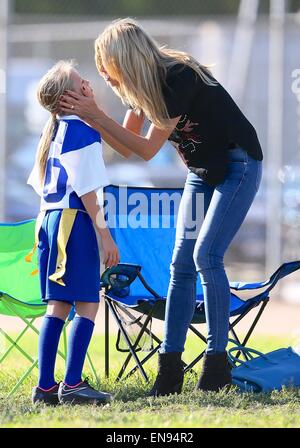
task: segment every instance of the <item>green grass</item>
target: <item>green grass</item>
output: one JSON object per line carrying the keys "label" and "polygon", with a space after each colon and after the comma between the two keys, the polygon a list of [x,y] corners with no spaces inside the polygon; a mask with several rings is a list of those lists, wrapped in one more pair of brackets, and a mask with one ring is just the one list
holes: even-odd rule
{"label": "green grass", "polygon": [[[183,393],[175,396],[154,398],[146,397],[146,393],[150,388],[155,376],[157,357],[146,368],[151,378],[150,384],[146,385],[138,374],[123,382],[115,383],[115,378],[124,356],[115,350],[113,344],[114,337],[111,338],[111,379],[104,379],[104,341],[102,336],[96,335],[91,343],[91,353],[101,380],[101,390],[112,392],[115,396],[114,402],[103,407],[89,406],[69,406],[47,407],[43,405],[33,406],[30,399],[31,389],[36,384],[37,374],[36,369],[10,400],[6,398],[9,391],[28,364],[16,351],[5,360],[1,366],[0,379],[1,388],[0,399],[0,427],[61,427],[150,428],[242,427],[300,427],[300,396],[298,390],[288,389],[268,394],[242,394],[233,390],[228,393],[205,393],[193,391],[198,375],[190,374],[186,375]],[[249,345],[265,352],[288,345],[288,338],[270,337],[254,337]],[[191,335],[183,358],[188,361],[202,349],[197,340]],[[36,353],[36,338],[25,337],[23,346],[32,353]],[[63,362],[57,361],[57,381],[63,378]],[[85,372],[91,377],[87,364]],[[195,367],[199,373],[200,365]]]}

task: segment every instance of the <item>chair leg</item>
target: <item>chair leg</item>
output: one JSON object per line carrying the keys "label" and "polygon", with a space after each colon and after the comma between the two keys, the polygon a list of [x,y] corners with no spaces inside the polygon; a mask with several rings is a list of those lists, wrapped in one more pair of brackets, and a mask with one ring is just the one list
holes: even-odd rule
{"label": "chair leg", "polygon": [[[134,344],[135,351],[140,340],[144,333],[148,334],[154,341],[158,343],[158,347],[154,348],[154,350],[149,353],[144,359],[140,362],[142,366],[147,360],[151,358],[151,353],[154,354],[160,347],[162,342],[152,331],[147,328],[148,323],[153,316],[155,310],[155,306],[154,306],[151,313],[148,316],[144,324],[139,323],[141,322],[136,322],[139,327],[140,327],[140,331],[138,335]],[[118,375],[118,379],[121,379],[132,356],[131,353],[129,353]],[[123,312],[130,318],[134,320],[134,316],[125,308],[121,307]],[[125,378],[128,378],[133,373],[137,370],[137,366],[132,368]]]}
{"label": "chair leg", "polygon": [[93,363],[90,355],[88,351],[87,351],[86,355],[90,368],[92,371],[96,384],[99,385],[100,383],[100,381],[96,371],[95,367]]}
{"label": "chair leg", "polygon": [[[13,340],[1,327],[0,330],[1,334],[3,334],[6,338],[11,344],[11,345],[2,357],[1,362],[6,358],[13,348],[16,348],[31,364],[29,368],[25,372],[9,392],[7,398],[11,397],[17,390],[25,380],[29,376],[33,369],[38,367],[38,360],[31,357],[18,343],[21,338],[26,332],[29,328],[27,325],[22,332],[18,336],[16,340]],[[31,320],[34,321],[35,319]]]}
{"label": "chair leg", "polygon": [[17,346],[19,341],[27,331],[29,328],[27,325],[23,330],[18,336],[16,340],[14,340],[11,338],[9,336],[2,328],[0,328],[0,332],[11,344],[6,351],[5,351],[0,360],[0,364],[1,364],[11,351]]}
{"label": "chair leg", "polygon": [[[233,337],[233,339],[237,344],[242,345],[242,343],[239,338],[237,334],[233,328],[230,331]],[[247,361],[250,359],[249,355],[243,352],[239,352],[239,356],[241,354],[246,362]]]}
{"label": "chair leg", "polygon": [[[9,393],[8,398],[12,396],[32,371],[35,367],[38,368],[38,360],[31,357],[18,343],[28,330],[30,329],[39,336],[39,331],[33,324],[37,318],[33,318],[30,320],[26,318],[19,314],[17,310],[13,307],[7,306],[11,311],[23,321],[26,326],[14,341],[8,334],[4,332],[4,330],[0,328],[0,332],[4,335],[11,345],[1,358],[0,363],[8,356],[12,349],[16,348],[31,364],[31,365],[25,372],[12,389]],[[58,354],[65,360],[64,352],[63,354],[59,349]]]}
{"label": "chair leg", "polygon": [[[148,361],[159,349],[161,347],[162,341],[153,333],[149,330],[146,330],[148,334],[152,336],[152,337],[158,344],[155,348],[148,353],[141,361],[140,359],[140,364],[142,365]],[[136,366],[131,369],[123,379],[125,380],[135,373],[138,368],[137,364]],[[193,371],[192,366],[188,366],[184,361],[182,361],[185,369],[185,372],[189,370]],[[193,327],[193,329],[195,333],[201,335],[198,337],[200,337],[206,341],[204,337]],[[119,375],[121,374],[120,378],[124,373],[125,369],[126,368],[122,368],[122,373],[120,371]],[[132,358],[130,352],[126,360]],[[142,324],[139,324],[141,328],[142,328]],[[128,363],[127,363],[125,367],[126,367]]]}
{"label": "chair leg", "polygon": [[[117,313],[114,308],[112,304],[110,302],[108,298],[107,301],[110,310],[124,338],[134,360],[137,365],[140,372],[145,381],[148,382],[149,380],[147,375],[145,371],[140,363],[140,361],[136,354],[133,346],[130,341],[126,332],[123,327],[122,323],[118,317]],[[116,381],[119,381],[119,378],[117,377]]]}
{"label": "chair leg", "polygon": [[192,332],[198,336],[205,344],[207,343],[207,339],[192,325],[190,325],[189,328]]}
{"label": "chair leg", "polygon": [[[11,345],[7,351],[5,353],[1,359],[1,362],[5,359],[8,354],[12,349],[12,348],[16,348],[25,358],[31,362],[34,362],[34,360],[23,348],[6,333],[1,329],[0,330],[0,331],[6,338],[11,344]],[[25,333],[24,329],[22,333],[22,337]],[[20,340],[20,336],[16,339],[19,341]],[[25,329],[26,331],[27,329],[27,328]]]}
{"label": "chair leg", "polygon": [[[185,373],[189,371],[192,371],[193,373],[197,373],[194,371],[193,372],[193,367],[202,359],[205,353],[205,350],[203,350],[192,362],[185,366],[184,371]],[[202,335],[202,333],[197,330],[194,325],[190,324],[189,328],[194,334],[200,338],[202,342],[207,343],[207,339]]]}
{"label": "chair leg", "polygon": [[[161,347],[161,343],[160,343],[146,356],[140,361],[141,366],[142,365],[148,361],[159,349]],[[137,364],[136,366],[131,369],[123,379],[124,379],[124,381],[128,378],[133,374],[135,373],[138,368]]]}
{"label": "chair leg", "polygon": [[203,357],[205,353],[205,350],[203,350],[192,362],[185,367],[184,371],[185,373],[192,370],[192,369]]}
{"label": "chair leg", "polygon": [[[254,320],[245,337],[241,344],[241,345],[245,346],[249,340],[263,312],[269,301],[269,298],[268,298],[263,301],[257,314]],[[241,352],[239,350],[236,355],[237,359],[240,356]]]}
{"label": "chair leg", "polygon": [[107,302],[107,300],[105,297],[105,377],[108,378],[109,376],[109,306]]}
{"label": "chair leg", "polygon": [[[162,341],[153,333],[147,329],[147,325],[153,314],[149,314],[144,324],[138,322],[137,325],[139,325],[141,329],[133,345],[129,342],[127,344],[129,349],[129,353],[120,370],[117,376],[117,382],[122,378],[130,360],[141,338],[145,332],[153,338],[158,344],[148,355],[138,362],[136,362],[136,366],[131,369],[123,379],[125,380],[138,370],[145,363],[158,351],[161,345]],[[190,328],[203,342],[206,342],[206,338],[191,325]],[[185,371],[192,370],[193,365],[197,363],[203,356],[204,352],[192,365],[188,365],[184,362]],[[115,316],[114,316],[117,321],[119,328],[122,327],[123,331],[124,331],[122,324],[117,315],[117,311],[114,310]],[[121,308],[126,314],[129,317],[133,318],[132,314],[128,310]],[[106,298],[107,306],[114,307],[110,302],[110,298]]]}
{"label": "chair leg", "polygon": [[67,338],[66,329],[68,324],[65,324],[63,328],[63,342],[64,350],[63,355],[64,353],[65,360],[66,362],[67,356]]}
{"label": "chair leg", "polygon": [[[140,340],[143,335],[148,324],[152,316],[151,317],[151,313],[146,319],[143,325],[142,326],[140,331],[135,341],[133,346],[133,350],[136,351],[136,349]],[[118,379],[119,380],[120,380],[125,371],[127,366],[129,363],[132,356],[131,351],[126,358],[120,371],[117,377]]]}
{"label": "chair leg", "polygon": [[38,368],[38,360],[36,359],[33,363],[26,371],[15,385],[11,390],[7,396],[7,398],[10,398],[16,391],[30,374],[35,367]]}
{"label": "chair leg", "polygon": [[[26,319],[27,318],[22,318],[22,319],[37,335],[38,337],[40,333],[39,331],[36,327],[32,325],[33,324]],[[59,356],[61,356],[64,360],[66,359],[64,353],[59,350],[57,351],[59,352],[57,352]],[[69,323],[65,324],[68,325],[68,324]]]}
{"label": "chair leg", "polygon": [[[140,364],[142,365],[148,361],[152,356],[154,356],[161,346],[162,342],[155,334],[148,330],[150,334],[158,345],[152,350],[141,360],[140,359]],[[126,375],[123,379],[125,380],[135,373],[138,368],[137,364],[136,366],[131,369]],[[183,361],[182,361],[185,368],[187,367],[187,364]],[[130,353],[128,356],[130,355],[131,357]]]}
{"label": "chair leg", "polygon": [[[157,343],[161,343],[160,339],[153,333],[145,327],[144,330],[144,332],[153,338]],[[134,319],[134,317],[130,312],[125,309],[122,308],[122,309],[127,316],[133,319]],[[141,322],[136,322],[136,323],[141,329],[143,326],[143,324],[139,323]],[[151,316],[153,316],[153,312],[152,310]]]}
{"label": "chair leg", "polygon": [[[269,297],[262,302],[259,310],[254,320],[243,341],[240,342],[238,337],[235,331],[234,332],[234,328],[256,305],[254,305],[236,318],[229,326],[229,331],[232,332],[237,343],[241,343],[241,345],[245,345],[248,341],[256,326],[269,300]],[[191,370],[203,357],[205,353],[205,349],[187,366],[185,368],[185,372]],[[192,325],[188,328],[199,337],[203,342],[207,342],[205,337]]]}

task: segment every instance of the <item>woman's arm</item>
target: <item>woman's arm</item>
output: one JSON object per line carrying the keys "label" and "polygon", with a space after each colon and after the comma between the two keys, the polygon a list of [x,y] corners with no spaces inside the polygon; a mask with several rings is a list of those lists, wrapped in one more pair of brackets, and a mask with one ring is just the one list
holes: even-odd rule
{"label": "woman's arm", "polygon": [[133,154],[131,150],[123,144],[114,138],[107,132],[102,129],[100,130],[98,123],[93,120],[86,120],[92,127],[100,132],[103,139],[107,144],[111,146],[114,150],[127,159],[129,159],[132,155]]}
{"label": "woman's arm", "polygon": [[171,120],[173,128],[166,130],[161,130],[152,124],[149,129],[145,137],[138,135],[122,126],[106,115],[103,111],[98,109],[99,110],[97,118],[94,120],[96,124],[96,129],[102,132],[104,131],[110,134],[118,142],[123,142],[124,145],[131,149],[131,151],[139,156],[144,160],[147,161],[153,158],[168,138],[179,120],[180,117]]}
{"label": "woman's arm", "polygon": [[168,138],[181,117],[177,117],[169,120],[170,128],[165,130],[161,130],[152,124],[149,129],[147,135],[144,137],[136,134],[130,130],[125,128],[106,115],[101,109],[99,109],[93,98],[81,96],[76,93],[71,91],[67,91],[68,95],[64,95],[60,103],[61,110],[66,113],[75,113],[88,121],[90,119],[94,122],[93,127],[101,133],[105,139],[104,132],[117,142],[111,145],[118,151],[117,145],[123,145],[146,161],[150,160],[159,150]]}
{"label": "woman's arm", "polygon": [[123,125],[124,128],[129,130],[133,132],[138,135],[140,135],[145,118],[145,117],[143,113],[139,114],[134,111],[134,110],[130,109],[129,110],[128,109],[124,118]]}
{"label": "woman's arm", "polygon": [[[136,114],[133,110],[128,110],[125,116],[123,123],[123,127],[135,133],[136,134],[140,134],[144,120],[144,116]],[[132,156],[133,152],[123,144],[114,138],[106,131],[102,130],[101,133],[103,140],[122,156],[128,159]],[[89,124],[94,128],[98,127],[96,122],[92,120],[88,120]]]}

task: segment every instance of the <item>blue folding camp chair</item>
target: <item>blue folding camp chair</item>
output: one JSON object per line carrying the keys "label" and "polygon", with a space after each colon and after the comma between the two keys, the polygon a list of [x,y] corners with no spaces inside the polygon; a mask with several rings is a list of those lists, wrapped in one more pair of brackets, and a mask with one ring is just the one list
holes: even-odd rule
{"label": "blue folding camp chair", "polygon": [[[104,189],[104,206],[108,223],[121,255],[121,262],[118,266],[106,269],[101,278],[101,285],[104,289],[105,309],[105,373],[109,377],[109,313],[111,312],[118,326],[117,349],[128,354],[115,380],[126,378],[138,370],[147,382],[148,377],[143,366],[159,349],[162,341],[151,331],[151,323],[153,318],[164,320],[166,296],[170,275],[169,270],[175,238],[177,212],[183,189],[175,188],[122,187],[110,185]],[[231,292],[230,333],[237,344],[245,346],[253,332],[269,300],[269,294],[279,280],[300,268],[300,261],[294,261],[281,265],[267,281],[254,283],[240,282],[230,282],[231,288],[236,291],[265,289],[247,300],[243,300],[235,293]],[[202,286],[198,277],[196,292],[196,306],[194,315],[189,329],[206,344],[206,339],[194,324],[205,324],[205,315]],[[234,327],[256,306],[258,311],[246,335],[241,341]],[[191,370],[204,354],[204,349],[193,361],[185,365],[185,371]],[[147,355],[139,360],[138,353],[146,343],[148,340]],[[127,366],[133,358],[135,365],[124,377]],[[247,361],[247,355],[237,352],[237,359],[241,354]],[[131,331],[133,327],[139,329],[134,335]]]}

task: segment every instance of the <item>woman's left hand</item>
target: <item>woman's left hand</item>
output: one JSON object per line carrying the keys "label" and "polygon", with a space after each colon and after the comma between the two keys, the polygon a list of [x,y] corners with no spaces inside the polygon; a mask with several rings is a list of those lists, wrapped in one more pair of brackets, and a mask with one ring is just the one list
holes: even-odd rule
{"label": "woman's left hand", "polygon": [[85,96],[69,90],[67,90],[60,98],[59,105],[60,111],[67,114],[75,114],[79,116],[84,119],[95,120],[99,114],[100,111],[97,105],[93,96]]}

